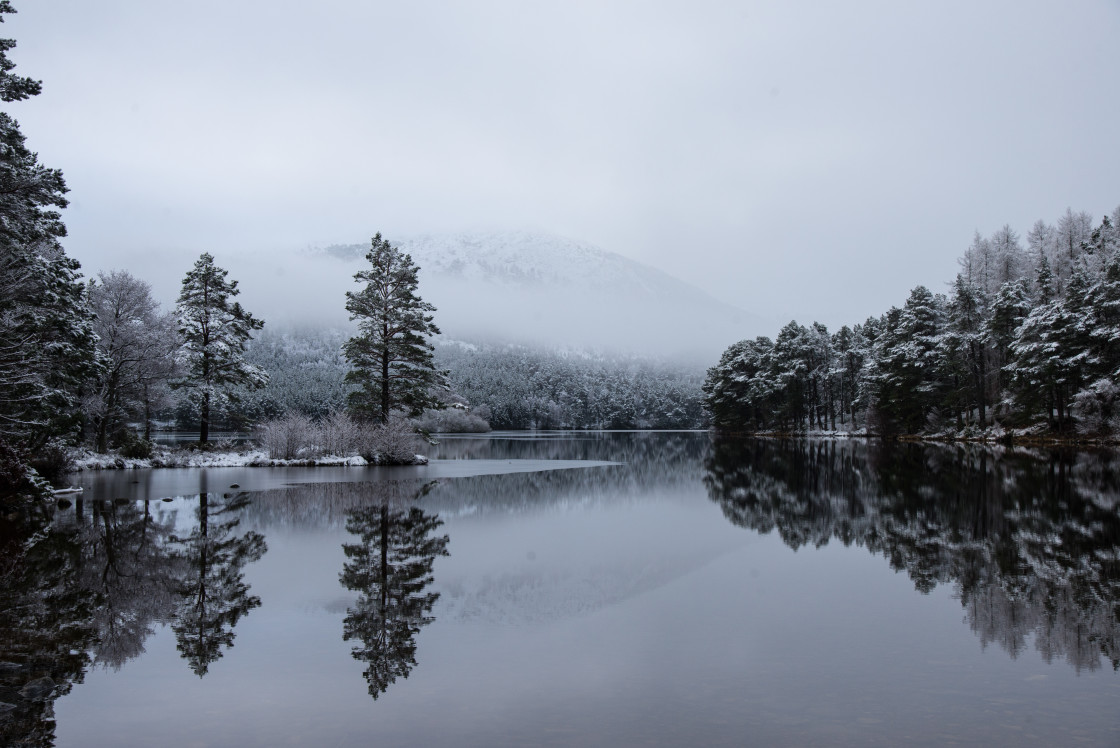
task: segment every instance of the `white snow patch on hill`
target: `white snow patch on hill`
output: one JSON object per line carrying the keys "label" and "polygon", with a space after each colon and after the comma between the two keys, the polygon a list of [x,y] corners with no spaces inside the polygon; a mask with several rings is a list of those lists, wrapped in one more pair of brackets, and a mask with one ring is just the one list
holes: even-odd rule
{"label": "white snow patch on hill", "polygon": [[[590,349],[712,359],[733,342],[757,333],[758,320],[740,309],[718,301],[699,289],[658,270],[584,242],[548,234],[519,231],[388,238],[420,267],[420,295],[437,307],[436,322],[447,335],[453,338],[522,343],[580,350]],[[321,252],[358,270],[368,244],[330,246]]]}

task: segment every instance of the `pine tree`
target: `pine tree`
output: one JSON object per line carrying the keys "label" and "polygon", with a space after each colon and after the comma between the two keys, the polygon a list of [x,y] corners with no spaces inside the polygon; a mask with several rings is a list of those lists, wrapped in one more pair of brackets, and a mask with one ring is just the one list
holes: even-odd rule
{"label": "pine tree", "polygon": [[427,338],[440,332],[431,314],[436,309],[417,295],[418,269],[408,254],[402,253],[378,233],[373,238],[366,257],[371,267],[354,275],[355,280],[367,284],[359,291],[346,293],[346,307],[351,319],[358,321],[359,334],[347,340],[343,350],[352,367],[346,380],[359,386],[350,396],[350,408],[359,415],[387,422],[392,411],[403,409],[416,416],[426,408],[438,408],[440,404],[431,392],[438,387],[445,387],[445,373],[435,369],[432,355],[434,348]]}
{"label": "pine tree", "polygon": [[992,304],[991,313],[986,323],[986,338],[991,344],[995,357],[998,374],[998,391],[1002,392],[1010,386],[1010,372],[1006,369],[1012,360],[1011,345],[1015,338],[1016,331],[1031,310],[1030,296],[1024,279],[1007,283],[1002,286],[997,297]]}
{"label": "pine tree", "polygon": [[183,344],[181,354],[185,375],[174,384],[198,396],[200,401],[200,443],[207,443],[209,434],[211,407],[220,398],[236,400],[236,387],[261,388],[268,382],[267,374],[247,362],[244,356],[245,347],[253,332],[262,328],[264,323],[242,308],[238,302],[230,303],[230,298],[239,294],[237,281],[226,280],[229,272],[216,266],[211,254],[203,253],[184,279],[177,307],[180,334]]}
{"label": "pine tree", "polygon": [[771,400],[775,390],[775,383],[771,376],[773,343],[767,337],[760,337],[753,340],[745,340],[732,345],[725,351],[717,365],[709,369],[703,388],[705,407],[711,415],[714,426],[723,430],[750,429],[765,429],[771,424]]}
{"label": "pine tree", "polygon": [[945,301],[943,297],[934,295],[922,285],[915,288],[902,309],[893,308],[887,312],[882,332],[876,340],[873,355],[875,360],[869,377],[879,421],[878,428],[886,434],[900,428],[906,433],[917,433],[925,426],[932,409],[939,403],[943,388],[941,360],[939,354],[940,337],[942,333]]}
{"label": "pine tree", "polygon": [[1036,287],[1038,300],[1040,304],[1048,304],[1054,297],[1054,277],[1050,267],[1050,264],[1045,255],[1041,255],[1037,271],[1035,283]]}
{"label": "pine tree", "polygon": [[947,374],[955,380],[948,385],[956,394],[954,406],[960,411],[970,412],[976,406],[979,416],[979,426],[987,426],[987,364],[988,354],[984,324],[987,301],[983,290],[967,282],[959,273],[954,286],[954,294],[948,305],[948,318],[945,332],[941,339],[943,365],[948,367]]}
{"label": "pine tree", "polygon": [[[97,371],[91,315],[85,307],[78,263],[66,255],[58,241],[67,233],[58,210],[67,206],[65,183],[60,170],[45,168],[28,148],[16,121],[6,113],[0,113],[0,439],[36,449],[52,438],[74,436],[80,424],[79,392],[83,383]],[[16,44],[11,39],[0,39],[0,100],[13,103],[40,93],[40,82],[12,74],[14,64],[6,55]],[[15,12],[8,0],[0,0],[0,16]]]}

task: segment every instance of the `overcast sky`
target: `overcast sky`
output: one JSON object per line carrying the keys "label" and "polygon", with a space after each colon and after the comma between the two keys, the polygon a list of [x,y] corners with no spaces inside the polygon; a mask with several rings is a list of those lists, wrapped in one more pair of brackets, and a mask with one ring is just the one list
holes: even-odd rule
{"label": "overcast sky", "polygon": [[43,80],[43,95],[9,106],[44,164],[62,169],[71,188],[67,248],[89,274],[123,266],[151,281],[167,302],[198,253],[276,252],[397,235],[477,229],[537,229],[585,240],[669,272],[730,302],[775,321],[820,319],[833,327],[883,312],[919,283],[943,291],[975,229],[988,235],[1007,222],[1023,235],[1038,218],[1054,221],[1068,206],[1100,216],[1120,205],[1120,1],[968,2],[522,2],[221,1],[17,0],[0,33],[17,40],[17,72]]}

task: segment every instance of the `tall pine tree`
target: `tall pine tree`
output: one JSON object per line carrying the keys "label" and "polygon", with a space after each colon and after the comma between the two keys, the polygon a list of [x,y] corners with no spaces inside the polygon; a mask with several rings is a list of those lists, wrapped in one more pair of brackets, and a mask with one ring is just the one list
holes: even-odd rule
{"label": "tall pine tree", "polygon": [[[83,302],[84,290],[77,261],[66,255],[59,241],[67,233],[58,210],[67,206],[65,182],[60,171],[43,166],[28,147],[16,121],[7,112],[0,112],[0,441],[35,451],[52,438],[76,436],[80,415],[78,400],[82,384],[97,370],[92,319]],[[16,44],[11,39],[0,39],[0,100],[14,103],[40,93],[40,82],[13,74],[14,63],[6,55]],[[0,0],[0,18],[15,11],[7,0]],[[16,487],[0,485],[0,493]]]}
{"label": "tall pine tree", "polygon": [[427,338],[440,332],[431,314],[436,309],[417,295],[418,269],[408,254],[404,254],[378,233],[373,237],[367,257],[371,267],[354,275],[355,280],[367,284],[359,291],[346,293],[346,309],[358,323],[359,333],[346,342],[344,352],[352,367],[346,378],[359,386],[350,396],[350,408],[359,415],[387,422],[392,411],[402,409],[416,416],[424,409],[440,407],[431,390],[445,385],[445,374],[435,368],[432,355],[434,348]]}
{"label": "tall pine tree", "polygon": [[245,347],[253,332],[262,328],[264,323],[230,299],[240,293],[237,281],[227,279],[228,271],[217,267],[210,253],[203,253],[184,279],[177,307],[179,330],[183,345],[181,351],[185,375],[174,384],[198,396],[200,409],[200,444],[208,441],[212,406],[220,399],[236,399],[235,387],[262,388],[268,381],[267,374],[244,360]]}

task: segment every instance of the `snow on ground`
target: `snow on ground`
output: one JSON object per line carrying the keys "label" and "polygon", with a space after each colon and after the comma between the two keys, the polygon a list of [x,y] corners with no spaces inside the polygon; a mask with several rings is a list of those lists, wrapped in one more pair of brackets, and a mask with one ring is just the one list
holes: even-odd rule
{"label": "snow on ground", "polygon": [[[287,460],[269,458],[265,451],[259,449],[246,451],[194,452],[183,450],[162,450],[147,459],[126,458],[114,453],[96,453],[89,450],[80,450],[74,454],[72,472],[92,470],[198,467],[272,467],[295,466],[362,466],[381,464],[377,460],[371,463],[359,455],[341,456],[321,456]],[[422,455],[415,455],[413,465],[427,464],[428,458]]]}

